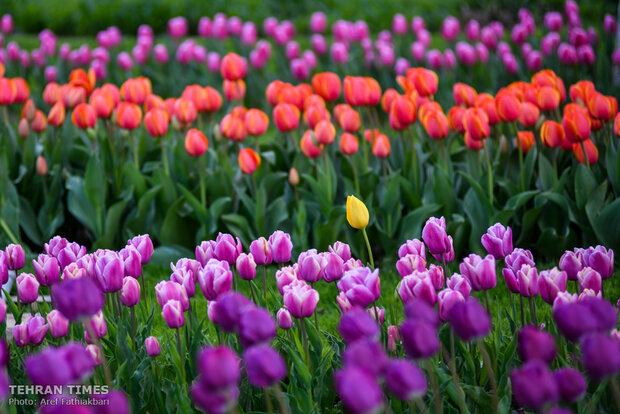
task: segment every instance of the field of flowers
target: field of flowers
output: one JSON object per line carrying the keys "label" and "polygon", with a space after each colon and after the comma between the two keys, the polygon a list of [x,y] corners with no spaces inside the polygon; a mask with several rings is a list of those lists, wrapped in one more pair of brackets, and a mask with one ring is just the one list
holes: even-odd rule
{"label": "field of flowers", "polygon": [[420,16],[394,15],[390,28],[376,28],[363,21],[332,20],[318,11],[300,29],[291,21],[270,17],[259,23],[221,14],[201,18],[194,29],[183,16],[170,19],[164,34],[143,23],[135,38],[112,26],[87,39],[57,37],[49,28],[34,38],[17,31],[10,13],[0,18],[0,277],[3,289],[0,304],[0,395],[3,412],[80,413],[244,413],[366,413],[463,412],[613,413],[620,407],[619,273],[613,259],[620,246],[620,115],[616,98],[620,91],[620,51],[613,9],[589,26],[582,23],[578,4],[570,0],[561,9],[538,16],[522,8],[509,24],[447,16],[435,33]]}

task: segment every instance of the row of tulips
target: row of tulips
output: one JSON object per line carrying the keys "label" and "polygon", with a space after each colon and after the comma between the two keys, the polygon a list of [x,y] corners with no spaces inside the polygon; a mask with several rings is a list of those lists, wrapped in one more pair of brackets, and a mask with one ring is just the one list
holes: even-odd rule
{"label": "row of tulips", "polygon": [[[561,70],[566,66],[593,67],[599,61],[604,66],[609,63],[620,64],[620,50],[611,49],[618,25],[611,13],[604,16],[602,30],[582,26],[578,5],[573,1],[566,1],[563,12],[553,11],[545,13],[541,26],[537,27],[533,14],[527,9],[520,9],[514,26],[508,30],[497,20],[483,26],[476,20],[468,20],[461,31],[461,22],[453,16],[446,16],[439,31],[441,41],[434,41],[422,17],[416,15],[409,21],[402,13],[394,16],[391,29],[378,32],[374,40],[366,22],[333,21],[330,37],[326,15],[320,11],[311,15],[309,26],[311,30],[310,38],[302,37],[292,22],[271,17],[264,21],[262,27],[263,38],[259,40],[259,29],[255,23],[220,13],[212,17],[204,17],[199,20],[196,31],[199,38],[188,37],[190,31],[185,17],[174,17],[168,23],[168,36],[158,43],[152,28],[146,24],[139,28],[135,44],[128,50],[122,50],[127,46],[118,27],[111,27],[98,33],[96,37],[98,47],[93,49],[84,44],[74,49],[66,42],[58,46],[58,38],[49,29],[39,33],[40,47],[32,51],[22,50],[15,41],[8,41],[14,29],[11,16],[3,15],[1,46],[7,40],[5,47],[0,48],[0,61],[24,72],[43,73],[47,82],[56,81],[68,68],[77,66],[93,68],[99,79],[119,80],[114,61],[123,73],[142,73],[154,64],[174,71],[177,65],[203,67],[213,74],[220,71],[223,53],[222,42],[229,41],[245,58],[246,64],[259,73],[270,67],[286,68],[287,77],[300,81],[307,80],[315,70],[350,70],[355,62],[355,56],[362,55],[366,67],[402,74],[412,65],[424,64],[436,70],[445,69],[449,71],[459,68],[470,75],[472,66],[492,64],[498,69],[510,75],[516,75],[526,70],[533,72],[552,65]],[[611,77],[609,69],[600,71],[607,78]],[[407,48],[411,34],[415,40]],[[183,75],[190,75],[192,71],[182,70]],[[302,45],[309,45],[310,49],[302,50]],[[598,39],[602,34],[605,38],[603,42]],[[441,49],[438,44],[450,46]],[[170,62],[172,54],[176,62]]]}
{"label": "row of tulips", "polygon": [[[353,413],[370,413],[383,409],[404,412],[456,409],[460,411],[510,412],[511,407],[539,412],[567,413],[585,406],[597,412],[611,412],[620,402],[616,384],[620,366],[620,341],[617,312],[604,295],[604,282],[616,293],[613,250],[600,246],[565,251],[558,266],[539,271],[531,251],[513,247],[512,229],[496,222],[480,239],[488,255],[484,258],[473,253],[458,261],[444,217],[427,219],[418,239],[406,240],[398,250],[397,273],[375,267],[367,237],[367,265],[353,256],[349,244],[335,241],[325,253],[312,249],[300,252],[291,266],[294,247],[290,235],[278,229],[268,238],[258,237],[245,249],[239,238],[226,233],[196,246],[195,257],[173,261],[169,279],[155,284],[144,270],[156,251],[149,235],[133,237],[121,251],[100,249],[88,254],[85,247],[57,236],[45,244],[45,252],[32,261],[35,274],[21,273],[16,281],[17,303],[9,298],[0,302],[3,324],[14,318],[10,341],[2,341],[2,397],[8,397],[8,377],[15,384],[32,384],[48,391],[30,396],[44,413],[66,412],[45,401],[69,399],[75,412],[190,411],[195,406],[209,413],[272,410],[274,397],[281,412],[312,412],[344,406]],[[0,254],[0,275],[4,283],[26,265],[23,247],[9,244]],[[366,233],[370,216],[364,204],[352,195],[347,201],[346,218],[352,228]],[[54,387],[79,384],[106,386],[107,393],[77,398],[68,391],[59,394]],[[504,303],[496,273],[501,268],[511,304]],[[262,266],[262,290],[254,283]],[[52,302],[36,300],[49,290]],[[327,316],[338,316],[337,332]],[[91,398],[109,401],[102,408]],[[511,295],[520,297],[520,313]],[[574,280],[574,292],[566,283]]]}

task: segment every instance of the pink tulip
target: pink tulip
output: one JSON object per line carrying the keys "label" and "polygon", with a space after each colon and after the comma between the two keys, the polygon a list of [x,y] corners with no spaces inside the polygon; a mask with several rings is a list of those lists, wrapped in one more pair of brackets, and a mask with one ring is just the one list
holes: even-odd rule
{"label": "pink tulip", "polygon": [[447,282],[447,287],[453,290],[458,291],[466,300],[470,295],[472,288],[468,279],[461,275],[455,272]]}
{"label": "pink tulip", "polygon": [[185,318],[182,306],[180,302],[176,300],[169,300],[163,307],[162,311],[162,315],[164,319],[167,324],[171,329],[175,329],[181,327],[185,324]]}
{"label": "pink tulip", "polygon": [[440,320],[447,321],[449,313],[455,303],[460,302],[464,302],[466,298],[458,291],[448,288],[439,292],[437,296],[438,302],[438,312]]}
{"label": "pink tulip", "polygon": [[249,254],[241,253],[238,257],[236,261],[236,268],[240,278],[247,281],[253,280],[256,276],[256,268],[257,264],[254,260],[252,253]]}
{"label": "pink tulip", "polygon": [[403,279],[400,283],[398,290],[399,295],[405,304],[414,298],[421,299],[433,307],[437,300],[436,292],[431,279],[427,272],[422,272],[414,271],[413,273]]}
{"label": "pink tulip", "polygon": [[538,289],[542,299],[549,304],[553,304],[559,292],[563,292],[566,291],[567,276],[566,272],[557,269],[559,268],[555,267],[549,270],[540,271],[538,282]]}
{"label": "pink tulip", "polygon": [[285,308],[280,308],[277,313],[276,317],[278,325],[281,329],[287,330],[291,328],[293,324],[292,318],[290,312]]}
{"label": "pink tulip", "polygon": [[173,18],[168,21],[168,32],[171,37],[177,39],[183,37],[187,34],[188,27],[187,24],[187,20],[183,17],[179,16]]}
{"label": "pink tulip", "polygon": [[45,320],[42,316],[36,316],[29,318],[26,324],[29,341],[29,344],[32,345],[37,346],[41,344],[49,328]]}
{"label": "pink tulip", "polygon": [[303,318],[310,317],[314,312],[319,300],[319,293],[303,281],[295,281],[285,287],[283,298],[285,307],[288,309],[292,317],[297,318]]}
{"label": "pink tulip", "polygon": [[230,270],[228,262],[222,261],[215,259],[210,259],[204,268],[199,272],[198,279],[203,294],[207,300],[217,300],[217,297],[232,290],[232,273]]}
{"label": "pink tulip", "polygon": [[125,306],[130,307],[134,306],[138,304],[140,299],[140,285],[136,278],[130,277],[124,277],[123,282],[121,296],[121,301]]}
{"label": "pink tulip", "polygon": [[536,268],[528,264],[524,264],[516,273],[516,277],[518,282],[519,292],[522,296],[527,297],[532,297],[538,295],[538,273]]}
{"label": "pink tulip", "polygon": [[311,15],[310,24],[310,30],[315,33],[321,33],[325,31],[327,27],[327,18],[324,12],[315,12]]}
{"label": "pink tulip", "polygon": [[21,303],[31,303],[36,301],[38,297],[39,282],[37,280],[32,274],[28,273],[22,273],[17,277],[16,282],[18,297]]}
{"label": "pink tulip", "polygon": [[86,342],[90,343],[94,343],[93,338],[90,337],[89,329],[88,329],[86,324],[89,324],[91,332],[98,338],[104,337],[107,333],[107,325],[102,311],[100,310],[94,315],[90,317],[87,321],[82,324],[85,330],[84,334]]}
{"label": "pink tulip", "polygon": [[170,281],[161,281],[155,286],[156,296],[158,303],[162,308],[169,300],[175,300],[180,302],[184,310],[189,309],[189,299],[186,290],[180,285],[174,282]]}
{"label": "pink tulip", "polygon": [[54,309],[48,313],[46,317],[50,332],[53,338],[60,338],[66,336],[68,332],[69,322],[58,310]]}
{"label": "pink tulip", "polygon": [[590,289],[597,293],[601,291],[602,285],[602,278],[600,273],[590,267],[586,267],[578,272],[577,276],[580,286],[584,289]]}

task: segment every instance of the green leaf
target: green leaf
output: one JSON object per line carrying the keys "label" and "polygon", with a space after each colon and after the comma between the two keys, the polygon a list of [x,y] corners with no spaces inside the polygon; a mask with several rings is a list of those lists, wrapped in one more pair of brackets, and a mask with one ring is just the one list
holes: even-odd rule
{"label": "green leaf", "polygon": [[617,199],[605,207],[599,214],[595,221],[594,229],[601,240],[608,248],[612,248],[616,251],[620,251],[620,199]]}
{"label": "green leaf", "polygon": [[105,231],[102,237],[96,242],[96,246],[103,248],[107,246],[113,246],[115,241],[116,236],[120,235],[120,223],[124,212],[130,200],[126,199],[117,202],[108,209],[105,222]]}
{"label": "green leaf", "polygon": [[198,219],[201,223],[205,223],[207,220],[207,209],[187,188],[180,184],[177,185],[177,186],[195,212]]}
{"label": "green leaf", "polygon": [[20,207],[21,209],[19,217],[20,221],[20,225],[28,237],[33,242],[37,245],[42,245],[43,241],[42,240],[41,233],[39,230],[37,218],[28,200],[23,197],[20,197],[19,200]]}
{"label": "green leaf", "polygon": [[493,208],[488,198],[488,194],[483,189],[479,183],[471,176],[463,171],[459,171],[461,175],[463,175],[470,184],[472,189],[475,191],[480,202],[480,206],[484,209],[486,214],[489,215],[489,212],[493,211]]}
{"label": "green leaf", "polygon": [[581,164],[579,164],[576,169],[575,178],[575,201],[579,210],[583,210],[591,193],[595,190],[598,184],[593,172],[585,166]]}
{"label": "green leaf", "polygon": [[90,202],[97,211],[103,211],[105,207],[106,189],[105,177],[103,171],[98,155],[95,154],[90,157],[86,167],[84,178],[84,189],[86,196]]}
{"label": "green leaf", "polygon": [[81,177],[75,176],[70,176],[66,182],[66,187],[68,192],[67,199],[67,207],[72,215],[95,234],[97,234],[97,229],[96,212],[94,207],[88,199],[84,190],[84,181]]}
{"label": "green leaf", "polygon": [[415,237],[419,237],[421,233],[422,224],[434,213],[439,210],[440,206],[437,204],[428,204],[420,207],[409,213],[402,219],[401,230],[399,240],[407,240]]}

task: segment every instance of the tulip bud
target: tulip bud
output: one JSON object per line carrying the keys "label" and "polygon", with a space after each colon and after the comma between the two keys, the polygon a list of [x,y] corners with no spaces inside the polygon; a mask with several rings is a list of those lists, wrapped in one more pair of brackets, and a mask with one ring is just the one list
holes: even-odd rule
{"label": "tulip bud", "polygon": [[282,329],[286,330],[290,329],[293,325],[293,322],[289,311],[285,308],[280,308],[277,313],[276,317],[277,317],[278,326]]}
{"label": "tulip bud", "polygon": [[39,283],[35,277],[35,276],[29,273],[23,273],[16,278],[17,291],[19,300],[23,303],[31,303],[37,301],[38,295]]}
{"label": "tulip bud", "polygon": [[180,301],[175,300],[168,300],[163,307],[162,311],[162,315],[165,321],[171,329],[175,329],[181,327],[185,324],[185,318],[182,306]]}
{"label": "tulip bud", "polygon": [[254,261],[252,253],[248,254],[242,253],[237,257],[236,264],[236,268],[240,278],[249,281],[253,280],[256,276],[256,262]]}
{"label": "tulip bud", "polygon": [[46,316],[47,321],[51,335],[55,338],[59,338],[63,337],[67,335],[69,326],[69,322],[58,310],[54,309]]}
{"label": "tulip bud", "polygon": [[126,276],[123,280],[121,296],[121,301],[125,306],[132,307],[139,303],[140,297],[140,286],[138,280],[130,276]]}
{"label": "tulip bud", "polygon": [[101,365],[102,361],[102,357],[101,350],[97,345],[91,344],[86,346],[86,350],[89,354],[92,360],[93,366],[97,366]]}
{"label": "tulip bud", "polygon": [[18,128],[18,133],[19,137],[26,139],[30,134],[30,129],[27,118],[22,118],[19,123]]}
{"label": "tulip bud", "polygon": [[160,345],[156,337],[150,336],[145,339],[145,348],[148,356],[153,357],[160,355],[161,351]]}
{"label": "tulip bud", "polygon": [[43,176],[47,175],[48,171],[48,167],[46,159],[42,156],[40,154],[37,158],[36,165],[36,171],[39,176]]}
{"label": "tulip bud", "polygon": [[362,201],[361,201],[354,196],[348,196],[346,205],[347,219],[348,223],[354,228],[359,229],[364,229],[368,224],[369,218],[369,214],[368,210]]}
{"label": "tulip bud", "polygon": [[288,179],[290,184],[295,187],[298,185],[300,180],[299,175],[295,167],[291,167],[290,171],[289,172]]}

